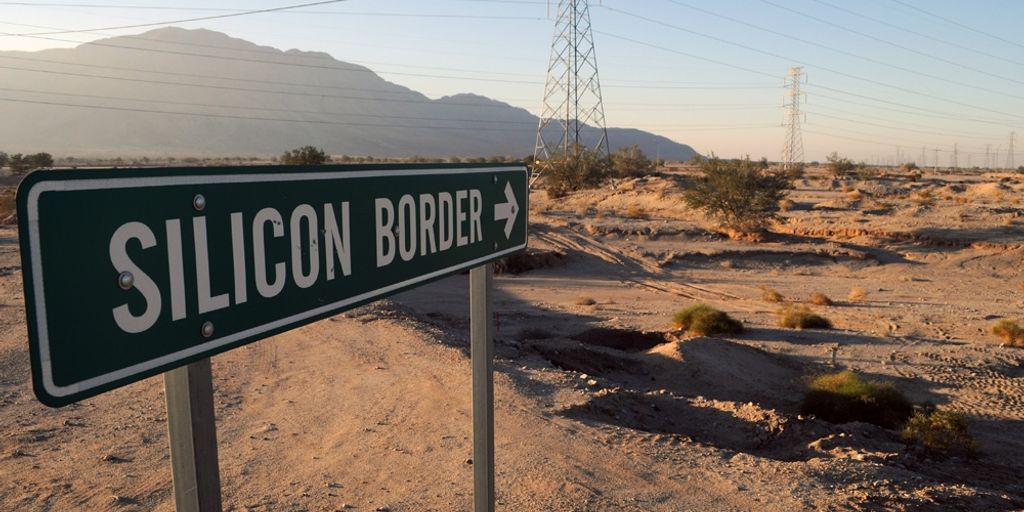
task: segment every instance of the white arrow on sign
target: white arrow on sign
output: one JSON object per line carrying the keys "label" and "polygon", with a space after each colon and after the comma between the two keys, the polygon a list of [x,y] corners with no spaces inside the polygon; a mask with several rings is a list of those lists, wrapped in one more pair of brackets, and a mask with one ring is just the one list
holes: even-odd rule
{"label": "white arrow on sign", "polygon": [[505,220],[505,225],[504,229],[507,239],[510,237],[513,226],[519,210],[519,208],[510,182],[506,182],[505,197],[507,202],[495,204],[494,209],[495,221]]}

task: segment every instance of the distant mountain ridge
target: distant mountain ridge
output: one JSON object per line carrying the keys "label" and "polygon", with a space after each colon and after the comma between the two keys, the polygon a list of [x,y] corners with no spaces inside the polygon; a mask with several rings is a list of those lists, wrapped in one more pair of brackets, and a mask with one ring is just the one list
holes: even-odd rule
{"label": "distant mountain ridge", "polygon": [[[340,61],[324,53],[274,49],[205,29],[162,28],[139,35],[109,38],[70,49],[54,49],[35,52],[0,52],[0,150],[11,152],[47,151],[56,155],[99,156],[187,155],[196,156],[275,155],[289,148],[310,144],[334,154],[386,156],[524,156],[533,152],[538,118],[526,110],[474,94],[459,94],[433,100],[411,89],[386,81],[366,67]],[[637,144],[652,157],[656,152],[666,159],[688,159],[696,153],[692,148],[658,135],[634,129],[608,128],[612,148]]]}

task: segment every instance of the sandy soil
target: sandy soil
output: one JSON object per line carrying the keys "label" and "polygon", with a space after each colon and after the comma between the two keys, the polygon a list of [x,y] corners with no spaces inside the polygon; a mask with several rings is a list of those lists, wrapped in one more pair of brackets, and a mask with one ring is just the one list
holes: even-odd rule
{"label": "sandy soil", "polygon": [[[544,510],[1018,510],[1024,508],[1024,427],[1024,350],[1001,346],[986,330],[998,319],[1021,315],[1024,253],[1024,177],[1017,175],[929,175],[917,181],[886,177],[840,184],[813,170],[791,195],[795,205],[762,241],[728,239],[683,205],[677,188],[685,173],[625,181],[554,202],[537,192],[532,199],[531,256],[507,263],[497,281],[497,490],[500,510]],[[467,276],[457,276],[213,358],[224,505],[228,510],[273,511],[327,510],[462,511],[472,508]],[[156,377],[56,411],[37,403],[31,393],[16,230],[0,228],[0,510],[173,510],[162,381]],[[830,370],[833,346],[838,366],[893,383],[916,402],[930,402],[967,413],[980,447],[979,457],[933,460],[901,444],[898,432],[860,423],[836,425],[796,413],[806,376]],[[667,325],[673,311],[696,301],[717,305],[745,323],[748,331],[734,338],[682,338]],[[794,331],[775,327],[775,304],[761,300],[763,284],[798,302],[819,291],[836,300],[832,307],[812,307],[835,323],[836,331]],[[855,286],[867,291],[863,300],[846,300]]]}

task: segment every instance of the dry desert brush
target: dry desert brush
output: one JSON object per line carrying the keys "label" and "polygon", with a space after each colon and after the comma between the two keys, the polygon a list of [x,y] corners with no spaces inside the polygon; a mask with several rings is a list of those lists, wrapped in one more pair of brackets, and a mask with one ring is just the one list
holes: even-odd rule
{"label": "dry desert brush", "polygon": [[837,373],[821,375],[811,380],[801,406],[801,413],[811,414],[833,423],[844,423],[858,421],[870,423],[887,428],[897,428],[904,424],[913,412],[913,404],[890,384],[871,380],[866,380],[850,370]]}
{"label": "dry desert brush", "polygon": [[734,335],[742,333],[743,327],[741,322],[732,318],[728,314],[705,304],[694,304],[675,313],[673,317],[673,326],[690,334],[705,336],[720,334]]}
{"label": "dry desert brush", "polygon": [[684,194],[684,200],[689,207],[701,210],[723,228],[745,233],[761,231],[772,221],[778,218],[779,202],[786,197],[790,186],[789,180],[783,175],[770,172],[757,163],[747,159],[725,160],[713,157],[701,162],[700,167],[701,175]]}
{"label": "dry desert brush", "polygon": [[809,303],[820,306],[833,306],[833,301],[825,294],[818,292],[813,293],[808,300]]}
{"label": "dry desert brush", "polygon": [[966,417],[963,413],[945,409],[919,410],[908,420],[903,430],[902,435],[904,442],[910,445],[919,447],[933,457],[959,456],[973,457],[976,453],[977,446],[974,438],[970,431]]}
{"label": "dry desert brush", "polygon": [[1008,345],[1016,347],[1024,347],[1024,329],[1015,320],[1003,319],[996,323],[991,329],[991,333],[999,337]]}
{"label": "dry desert brush", "polygon": [[778,318],[778,326],[793,329],[831,329],[832,325],[830,321],[824,317],[814,313],[807,306],[796,305],[788,303],[777,311]]}
{"label": "dry desert brush", "polygon": [[762,300],[767,301],[765,302],[781,303],[785,301],[785,299],[783,295],[775,289],[764,285],[758,286],[762,292]]}

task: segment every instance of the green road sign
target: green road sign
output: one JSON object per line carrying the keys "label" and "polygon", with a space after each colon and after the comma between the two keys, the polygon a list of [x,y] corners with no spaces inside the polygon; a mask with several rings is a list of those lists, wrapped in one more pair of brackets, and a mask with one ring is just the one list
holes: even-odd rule
{"label": "green road sign", "polygon": [[42,171],[29,175],[18,190],[18,214],[34,387],[38,399],[49,406],[60,406],[289,329],[524,249],[527,242],[527,170],[520,166],[391,165],[387,166],[341,166]]}

